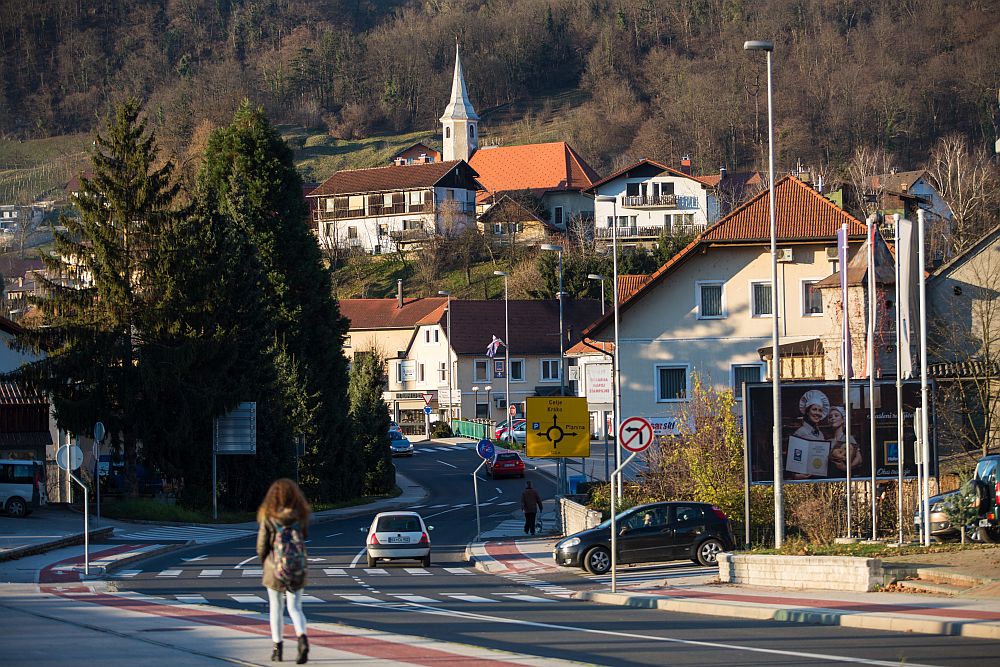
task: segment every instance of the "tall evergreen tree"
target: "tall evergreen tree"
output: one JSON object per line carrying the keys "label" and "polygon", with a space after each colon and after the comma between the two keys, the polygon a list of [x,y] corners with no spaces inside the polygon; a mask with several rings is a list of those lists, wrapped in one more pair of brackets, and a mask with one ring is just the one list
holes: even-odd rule
{"label": "tall evergreen tree", "polygon": [[93,178],[83,178],[82,188],[75,200],[80,217],[64,216],[60,220],[66,231],[55,233],[55,253],[43,258],[55,278],[42,280],[42,295],[33,301],[41,310],[44,326],[27,332],[19,341],[24,348],[45,351],[46,357],[19,370],[14,377],[33,383],[51,396],[58,425],[71,432],[88,435],[98,419],[105,423],[112,447],[124,452],[129,493],[136,494],[135,468],[142,409],[140,358],[144,342],[141,326],[142,314],[155,305],[161,294],[152,264],[162,253],[160,233],[178,220],[174,209],[177,187],[171,183],[172,164],[159,164],[155,137],[140,117],[140,103],[133,99],[116,108],[103,131],[97,134],[92,154]]}
{"label": "tall evergreen tree", "polygon": [[301,479],[315,500],[331,500],[356,496],[361,492],[361,460],[354,442],[347,406],[347,363],[342,350],[348,326],[332,293],[329,273],[322,265],[320,250],[308,227],[308,209],[302,195],[302,182],[294,167],[292,153],[261,111],[245,102],[237,111],[231,125],[212,134],[199,179],[199,199],[206,210],[214,211],[249,240],[266,277],[265,309],[268,316],[272,350],[281,376],[280,390],[286,413],[293,421],[292,428],[306,438],[306,453],[301,464]]}
{"label": "tall evergreen tree", "polygon": [[367,495],[385,494],[393,489],[395,482],[395,469],[392,463],[388,432],[390,421],[388,408],[383,398],[385,371],[385,363],[377,350],[356,353],[350,373],[349,393],[350,401],[350,413],[355,425],[358,446],[362,453],[365,474],[363,493]]}

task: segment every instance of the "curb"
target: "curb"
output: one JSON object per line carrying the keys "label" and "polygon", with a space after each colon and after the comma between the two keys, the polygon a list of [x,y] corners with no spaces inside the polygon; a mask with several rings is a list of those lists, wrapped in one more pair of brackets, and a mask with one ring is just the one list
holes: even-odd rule
{"label": "curb", "polygon": [[924,618],[911,618],[875,613],[848,612],[832,609],[805,610],[754,604],[741,605],[725,603],[685,600],[646,594],[624,594],[594,591],[574,593],[573,598],[605,604],[647,609],[656,609],[673,612],[814,625],[832,625],[862,629],[966,637],[995,640],[1000,639],[1000,624],[985,625],[981,621],[943,620]]}
{"label": "curb", "polygon": [[[53,541],[13,548],[0,554],[0,562],[4,562],[19,559],[23,557],[45,553],[52,550],[68,546],[83,544],[85,533],[76,533]],[[89,539],[111,537],[115,528],[107,527],[89,531]]]}
{"label": "curb", "polygon": [[495,574],[509,569],[500,562],[488,555],[484,542],[470,543],[466,548],[465,553],[465,559],[477,569],[488,574]]}

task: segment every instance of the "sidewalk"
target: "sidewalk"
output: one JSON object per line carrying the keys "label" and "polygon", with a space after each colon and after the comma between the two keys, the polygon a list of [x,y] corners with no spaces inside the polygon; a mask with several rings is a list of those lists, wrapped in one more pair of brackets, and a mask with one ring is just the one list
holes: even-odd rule
{"label": "sidewalk", "polygon": [[[869,593],[772,589],[714,583],[716,577],[675,575],[661,580],[632,584],[619,582],[616,594],[609,589],[577,592],[573,597],[600,603],[676,612],[815,625],[838,625],[847,627],[1000,640],[1000,598],[951,597],[905,593],[875,592]],[[467,551],[476,568],[489,573],[531,573],[536,579],[548,573],[573,571],[555,566],[552,557],[553,547],[559,538],[520,538],[510,540],[490,538],[470,546]],[[624,575],[630,568],[619,568],[619,575]]]}

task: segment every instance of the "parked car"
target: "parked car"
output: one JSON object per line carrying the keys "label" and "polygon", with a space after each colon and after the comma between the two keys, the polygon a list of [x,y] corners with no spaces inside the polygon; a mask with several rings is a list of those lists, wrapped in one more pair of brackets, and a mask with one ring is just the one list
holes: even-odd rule
{"label": "parked car", "polygon": [[[707,503],[674,501],[648,504],[634,507],[619,514],[616,519],[618,564],[633,564],[688,559],[705,566],[715,565],[719,553],[735,549],[735,540],[730,521],[724,512],[716,506]],[[557,566],[581,567],[593,574],[605,574],[611,567],[610,537],[610,519],[593,528],[576,533],[555,544],[553,556]]]}
{"label": "parked car", "polygon": [[409,439],[400,432],[390,430],[388,434],[390,441],[391,456],[413,456],[414,450],[413,446]]}
{"label": "parked car", "polygon": [[518,420],[513,423],[510,432],[505,427],[497,438],[503,441],[514,442],[520,444],[525,444],[526,440],[526,420]]}
{"label": "parked car", "polygon": [[[116,460],[110,455],[100,455],[99,469],[101,480],[101,493],[108,495],[124,495],[127,491],[127,482],[124,461]],[[138,488],[138,493],[143,496],[154,496],[163,492],[164,482],[162,477],[140,463],[136,463],[136,477]]]}
{"label": "parked car", "polygon": [[980,459],[977,464],[974,479],[979,506],[978,535],[981,541],[992,543],[1000,543],[1000,455],[990,455]]}
{"label": "parked car", "polygon": [[[505,437],[508,429],[508,423],[506,420],[499,423],[495,431],[495,438],[502,441]],[[510,424],[515,430],[519,427],[523,427],[526,421],[525,419],[521,418],[512,420]]]}
{"label": "parked car", "polygon": [[47,497],[45,489],[45,469],[42,462],[30,460],[0,460],[0,505],[7,514],[13,517],[22,518],[28,516],[34,509],[47,505]]}
{"label": "parked car", "polygon": [[[959,539],[961,535],[960,528],[952,524],[947,515],[947,504],[957,495],[959,491],[952,491],[934,496],[929,499],[930,517],[930,533],[933,540],[947,541]],[[923,521],[922,507],[918,504],[914,516],[914,523],[917,533],[920,534]],[[968,536],[974,531],[967,531]]]}
{"label": "parked car", "polygon": [[428,535],[434,526],[427,526],[420,514],[410,511],[390,511],[377,514],[367,530],[366,549],[368,567],[375,567],[378,560],[411,559],[420,560],[422,567],[429,567],[431,562],[431,543]]}
{"label": "parked car", "polygon": [[393,431],[397,432],[402,433],[401,427],[399,425],[396,421],[390,421],[389,431],[391,432]]}
{"label": "parked car", "polygon": [[497,451],[492,459],[487,460],[486,465],[486,472],[488,476],[494,479],[506,476],[523,478],[525,475],[525,466],[524,462],[516,452],[506,451]]}

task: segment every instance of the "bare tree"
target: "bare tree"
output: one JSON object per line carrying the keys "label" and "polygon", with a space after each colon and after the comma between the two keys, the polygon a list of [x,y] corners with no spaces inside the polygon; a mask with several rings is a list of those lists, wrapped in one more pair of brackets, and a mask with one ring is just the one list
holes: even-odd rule
{"label": "bare tree", "polygon": [[885,190],[881,180],[874,178],[880,175],[891,173],[896,169],[894,157],[883,148],[877,147],[859,146],[855,150],[846,168],[848,182],[851,184],[856,200],[853,204],[853,208],[862,212],[864,217],[870,215],[882,209],[882,201]]}
{"label": "bare tree", "polygon": [[963,135],[951,134],[940,139],[931,154],[927,170],[931,181],[951,210],[952,218],[949,239],[952,252],[957,253],[974,243],[997,223],[997,205],[1000,200],[1000,176],[985,150],[972,150]]}

